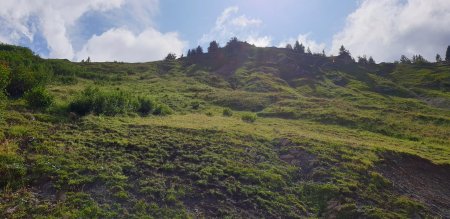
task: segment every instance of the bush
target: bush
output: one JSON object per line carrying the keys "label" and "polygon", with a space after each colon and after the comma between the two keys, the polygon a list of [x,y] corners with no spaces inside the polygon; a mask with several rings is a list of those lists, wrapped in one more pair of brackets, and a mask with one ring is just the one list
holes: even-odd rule
{"label": "bush", "polygon": [[147,115],[153,113],[157,105],[155,101],[149,98],[145,97],[142,97],[138,98],[138,100],[139,105],[137,111],[143,115]]}
{"label": "bush", "polygon": [[[0,50],[0,82],[0,86],[2,89],[6,89],[8,96],[16,98],[21,97],[28,91],[29,91],[35,87],[42,86],[52,78],[52,69],[47,64],[47,62],[42,59],[27,48],[3,44],[2,43]],[[7,83],[5,88],[5,78]]]}
{"label": "bush", "polygon": [[9,67],[8,69],[7,65],[0,63],[0,93],[4,93],[7,86],[9,84],[10,72]]}
{"label": "bush", "polygon": [[153,113],[155,115],[159,115],[163,116],[172,114],[172,110],[167,105],[163,104],[159,104],[155,109]]}
{"label": "bush", "polygon": [[44,69],[30,69],[30,67],[26,67],[22,65],[12,68],[12,72],[10,75],[9,83],[6,88],[7,93],[11,97],[21,97],[27,92],[31,90],[35,87],[39,87],[44,85],[50,79],[50,74],[46,73]]}
{"label": "bush", "polygon": [[172,114],[172,110],[167,105],[159,103],[149,98],[145,97],[134,98],[130,93],[122,91],[102,91],[97,88],[88,87],[69,104],[69,110],[79,115],[83,116],[90,113],[112,116],[120,114],[126,114],[132,112],[137,112],[143,115],[153,114],[154,115],[167,115]]}
{"label": "bush", "polygon": [[229,108],[224,108],[223,111],[223,116],[229,117],[233,115],[233,111]]}
{"label": "bush", "polygon": [[102,114],[105,115],[111,115],[124,114],[136,110],[138,104],[136,100],[131,95],[125,92],[121,91],[101,91],[97,88],[88,87],[77,97],[69,104],[69,110],[76,113],[80,115],[85,115],[92,112],[98,115]]}
{"label": "bush", "polygon": [[53,96],[47,92],[47,90],[43,87],[36,87],[25,93],[25,98],[29,106],[36,109],[44,109],[49,107],[53,102]]}
{"label": "bush", "polygon": [[250,113],[245,113],[247,114],[243,114],[241,117],[242,120],[246,122],[252,123],[255,122],[257,117],[256,114]]}
{"label": "bush", "polygon": [[197,110],[200,108],[201,104],[199,101],[195,101],[191,102],[191,105],[192,109]]}

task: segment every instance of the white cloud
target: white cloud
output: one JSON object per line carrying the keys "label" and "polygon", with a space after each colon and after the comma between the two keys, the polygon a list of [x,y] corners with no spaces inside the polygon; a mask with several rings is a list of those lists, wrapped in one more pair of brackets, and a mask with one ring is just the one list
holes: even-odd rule
{"label": "white cloud", "polygon": [[291,44],[293,47],[296,41],[297,41],[305,46],[305,48],[310,48],[310,50],[314,53],[321,53],[324,49],[325,51],[326,44],[324,43],[319,43],[314,40],[310,39],[310,33],[306,33],[308,34],[299,34],[297,38],[292,38],[285,40],[280,43],[279,43],[278,47],[284,47],[288,44]]}
{"label": "white cloud", "polygon": [[88,12],[105,13],[114,9],[121,9],[116,15],[122,15],[124,10],[131,15],[133,22],[140,22],[146,28],[152,24],[152,19],[159,9],[159,0],[79,0],[75,1],[71,0],[42,0],[38,1],[30,0],[2,0],[0,11],[0,24],[2,27],[0,30],[0,40],[7,43],[18,44],[21,40],[26,39],[32,43],[35,35],[38,34],[42,35],[46,41],[49,52],[48,56],[52,58],[61,58],[74,59],[76,52],[73,47],[70,31],[81,16]]}
{"label": "white cloud", "polygon": [[181,54],[186,43],[180,40],[177,33],[161,33],[153,28],[149,28],[137,35],[124,28],[118,28],[114,29],[111,29],[99,36],[93,36],[86,44],[81,51],[76,54],[77,60],[85,59],[89,56],[92,61],[117,61],[140,62],[159,60],[165,57],[170,51],[179,55]]}
{"label": "white cloud", "polygon": [[250,19],[245,16],[245,15],[243,15],[238,17],[231,20],[231,22],[232,24],[239,27],[244,27],[256,25],[260,25],[262,22],[261,20],[257,19]]}
{"label": "white cloud", "polygon": [[364,0],[360,5],[358,9],[348,16],[346,25],[342,31],[333,36],[332,50],[335,55],[342,44],[355,56],[366,54],[372,56],[378,61],[389,61],[398,60],[402,54],[409,56],[416,54],[421,54],[429,60],[433,60],[437,52],[442,55],[450,41],[450,4],[448,0]]}
{"label": "white cloud", "polygon": [[1,31],[3,35],[11,35],[7,41],[11,43],[17,43],[21,38],[25,38],[33,42],[33,37],[37,32],[41,32],[47,42],[48,47],[50,51],[49,57],[66,58],[73,59],[74,52],[67,33],[67,29],[81,16],[86,12],[90,10],[94,10],[103,11],[118,7],[122,4],[122,0],[96,0],[92,1],[86,0],[77,1],[67,0],[44,0],[40,1],[26,0],[3,0],[0,9],[0,18],[6,26]]}
{"label": "white cloud", "polygon": [[267,36],[259,37],[248,36],[245,40],[246,41],[250,44],[254,45],[258,47],[266,47],[270,46],[272,41],[271,37]]}
{"label": "white cloud", "polygon": [[253,18],[249,18],[245,15],[238,15],[239,9],[238,7],[227,7],[222,13],[216,20],[215,26],[206,34],[203,35],[199,42],[201,44],[206,44],[211,41],[215,40],[222,44],[222,45],[232,38],[232,37],[236,37],[240,40],[246,41],[257,46],[269,46],[271,43],[271,37],[267,36],[259,36],[258,28],[263,22],[259,19]]}

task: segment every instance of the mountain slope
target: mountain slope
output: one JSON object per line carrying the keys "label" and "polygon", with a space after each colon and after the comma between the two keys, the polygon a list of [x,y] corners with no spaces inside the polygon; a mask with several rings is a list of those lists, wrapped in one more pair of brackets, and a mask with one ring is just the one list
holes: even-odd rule
{"label": "mountain slope", "polygon": [[[149,63],[74,63],[64,60],[42,60],[37,57],[18,59],[10,58],[21,55],[9,46],[0,53],[0,60],[12,72],[22,72],[18,65],[37,75],[47,72],[50,79],[40,81],[55,99],[49,108],[35,109],[23,98],[8,98],[1,118],[0,173],[4,176],[0,181],[0,216],[9,218],[26,217],[175,218],[215,217],[246,218],[332,218],[367,217],[380,218],[449,217],[450,167],[450,98],[449,94],[450,66],[445,64],[394,64],[360,65],[347,58],[295,53],[287,49],[254,47],[243,42],[236,42],[213,53]],[[127,98],[133,103],[145,97],[150,99],[151,113],[145,116],[140,109],[125,111],[121,102],[109,100]],[[86,116],[73,111],[74,102],[87,104],[92,99],[93,107]],[[160,116],[152,104],[170,108],[172,115]],[[34,69],[49,69],[41,72]]]}

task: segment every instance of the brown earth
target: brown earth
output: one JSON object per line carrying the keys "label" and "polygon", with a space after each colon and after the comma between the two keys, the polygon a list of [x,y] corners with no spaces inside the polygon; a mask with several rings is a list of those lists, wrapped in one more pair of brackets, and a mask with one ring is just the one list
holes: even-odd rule
{"label": "brown earth", "polygon": [[437,165],[423,158],[417,156],[401,153],[388,152],[381,155],[382,159],[378,164],[376,168],[381,174],[392,182],[395,190],[400,195],[404,195],[425,204],[433,214],[437,215],[443,218],[450,218],[450,165]]}

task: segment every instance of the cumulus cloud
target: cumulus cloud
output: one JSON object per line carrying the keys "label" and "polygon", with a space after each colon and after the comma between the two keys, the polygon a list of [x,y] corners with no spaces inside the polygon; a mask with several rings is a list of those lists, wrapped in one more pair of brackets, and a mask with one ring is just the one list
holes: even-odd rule
{"label": "cumulus cloud", "polygon": [[332,47],[332,51],[335,55],[342,44],[355,56],[365,54],[373,56],[378,61],[389,61],[398,60],[402,54],[409,56],[416,54],[420,54],[432,61],[437,53],[444,53],[446,46],[450,44],[450,5],[448,0],[365,0],[360,3],[360,7],[348,16],[344,29],[333,37]]}
{"label": "cumulus cloud", "polygon": [[291,44],[293,47],[296,41],[297,41],[305,46],[305,48],[310,48],[310,50],[314,53],[321,53],[326,48],[326,44],[324,43],[319,43],[314,40],[310,38],[311,33],[306,33],[308,34],[299,34],[297,38],[290,38],[279,43],[278,47],[284,47],[288,44]]}
{"label": "cumulus cloud", "polygon": [[236,37],[240,40],[246,41],[257,46],[267,46],[271,44],[271,37],[267,36],[261,36],[258,31],[258,27],[263,23],[260,19],[250,18],[245,15],[238,15],[239,9],[238,7],[227,7],[222,13],[216,20],[215,25],[208,33],[203,35],[199,42],[201,44],[206,44],[211,41],[215,40],[222,44],[226,43],[229,40],[233,37]]}
{"label": "cumulus cloud", "polygon": [[246,41],[250,44],[254,45],[258,47],[267,47],[271,45],[272,39],[272,38],[268,36],[256,37],[252,36],[248,36],[245,41]]}
{"label": "cumulus cloud", "polygon": [[123,60],[131,62],[142,62],[146,61],[159,60],[165,57],[168,53],[173,52],[180,55],[186,43],[180,40],[178,34],[173,32],[165,33],[164,34],[152,28],[147,29],[141,33],[136,35],[132,32],[124,28],[114,28],[98,36],[93,36],[76,56],[78,60],[84,59],[89,57],[94,61],[108,61]]}
{"label": "cumulus cloud", "polygon": [[[52,58],[64,58],[75,60],[79,57],[90,56],[97,61],[115,60],[126,61],[149,61],[162,58],[162,54],[170,52],[180,53],[184,44],[175,33],[161,33],[152,27],[152,17],[159,12],[159,0],[153,0],[43,0],[39,1],[27,0],[2,0],[0,11],[0,42],[19,44],[25,41],[30,42],[30,44],[43,42],[34,42],[36,34],[45,39],[48,51],[44,56]],[[82,47],[82,51],[75,51],[73,40],[76,36],[70,36],[78,31],[73,31],[80,17],[89,12],[100,13],[110,13],[112,18],[117,19],[118,26],[112,28],[97,36],[88,37],[78,48]],[[119,25],[128,27],[128,29],[118,28]],[[137,29],[141,30],[136,33]]]}
{"label": "cumulus cloud", "polygon": [[246,15],[241,15],[243,16],[240,16],[231,20],[231,23],[236,26],[240,27],[244,27],[256,25],[260,25],[262,22],[261,20],[257,19],[250,19],[245,16]]}
{"label": "cumulus cloud", "polygon": [[0,9],[0,22],[3,26],[2,31],[2,36],[10,35],[6,41],[10,43],[17,43],[24,38],[32,42],[35,34],[39,31],[45,38],[50,52],[49,57],[66,58],[72,59],[74,52],[67,33],[67,28],[71,26],[81,15],[90,10],[94,10],[103,11],[118,7],[123,3],[122,0],[97,0],[93,1],[85,0],[76,1],[66,0],[44,0],[40,1],[24,0],[3,0]]}

